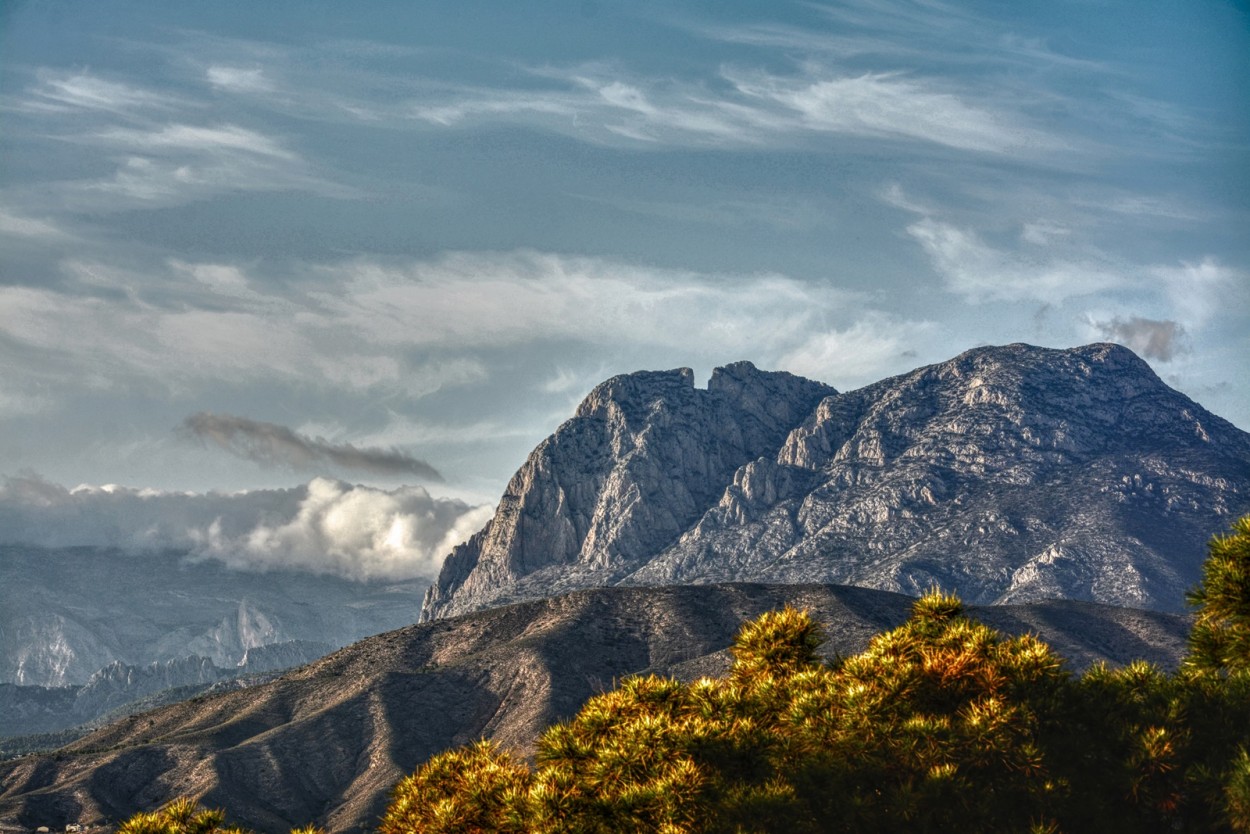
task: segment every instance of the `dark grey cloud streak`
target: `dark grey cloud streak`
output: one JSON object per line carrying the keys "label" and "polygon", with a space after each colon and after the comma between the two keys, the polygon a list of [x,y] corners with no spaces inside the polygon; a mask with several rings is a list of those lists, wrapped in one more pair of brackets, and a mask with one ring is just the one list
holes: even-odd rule
{"label": "dark grey cloud streak", "polygon": [[350,444],[334,444],[320,437],[308,437],[282,425],[254,420],[234,415],[201,412],[187,416],[180,429],[188,435],[216,445],[230,453],[264,466],[276,466],[299,470],[312,470],[321,465],[329,464],[343,469],[392,476],[413,476],[424,480],[441,482],[443,478],[433,466],[400,450],[371,447],[360,448]]}

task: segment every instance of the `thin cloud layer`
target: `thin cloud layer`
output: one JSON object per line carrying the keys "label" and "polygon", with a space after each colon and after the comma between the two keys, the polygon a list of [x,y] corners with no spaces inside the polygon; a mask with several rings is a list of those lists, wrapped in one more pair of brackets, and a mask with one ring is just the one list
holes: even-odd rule
{"label": "thin cloud layer", "polygon": [[1042,256],[1000,249],[987,244],[974,232],[928,217],[907,226],[907,231],[921,246],[948,290],[974,302],[1030,300],[1053,304],[1075,297],[1095,294],[1127,285],[1130,281],[1122,268],[1090,254],[1080,257],[1046,254]]}
{"label": "thin cloud layer", "polygon": [[[791,358],[813,373],[810,344],[869,315],[915,334],[918,323],[874,312],[866,297],[823,283],[810,283],[775,274],[741,275],[664,269],[605,259],[522,251],[509,253],[455,253],[400,264],[361,259],[307,269],[313,279],[293,288],[239,266],[171,262],[149,274],[79,262],[66,267],[76,284],[69,290],[0,286],[0,323],[9,339],[0,343],[0,360],[11,354],[40,371],[26,382],[49,395],[48,379],[84,386],[106,375],[113,385],[165,385],[178,392],[193,383],[281,382],[348,391],[379,390],[411,395],[484,383],[490,378],[480,352],[578,344],[602,357],[644,350],[733,361],[748,351],[759,362],[775,365]],[[315,445],[279,436],[278,431],[224,420],[195,430],[243,456],[288,460],[313,453]],[[266,443],[291,452],[269,452]]]}
{"label": "thin cloud layer", "polygon": [[725,71],[708,84],[639,77],[594,67],[534,72],[553,86],[537,89],[460,88],[449,96],[434,89],[409,103],[411,117],[442,127],[462,127],[484,122],[530,122],[586,140],[616,144],[625,139],[646,145],[689,147],[797,147],[826,136],[882,138],[993,155],[1036,157],[1065,149],[1066,143],[1033,124],[1027,116],[996,103],[976,101],[974,94],[951,85],[895,71],[852,74],[808,64],[790,75]]}
{"label": "thin cloud layer", "polygon": [[0,489],[0,543],[53,547],[93,546],[137,550],[177,550],[195,559],[214,559],[236,569],[258,571],[288,569],[335,575],[354,580],[435,578],[447,552],[483,526],[493,512],[489,506],[471,506],[457,500],[431,497],[422,487],[408,486],[388,491],[316,477],[303,487],[227,494],[175,493],[115,486],[66,488],[31,473],[5,479]]}
{"label": "thin cloud layer", "polygon": [[182,430],[191,436],[211,443],[230,453],[268,467],[284,467],[295,470],[308,470],[327,465],[350,471],[356,471],[388,476],[414,476],[423,480],[441,481],[442,477],[431,465],[397,449],[369,447],[360,448],[348,443],[336,444],[319,437],[307,437],[281,425],[231,415],[200,412],[187,417],[182,424]]}

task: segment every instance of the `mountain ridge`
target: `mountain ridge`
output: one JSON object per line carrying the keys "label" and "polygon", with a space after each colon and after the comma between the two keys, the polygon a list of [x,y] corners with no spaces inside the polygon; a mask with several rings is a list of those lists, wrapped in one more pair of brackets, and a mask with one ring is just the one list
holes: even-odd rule
{"label": "mountain ridge", "polygon": [[[1017,344],[981,348],[849,392],[739,362],[716,371],[702,394],[688,369],[622,375],[596,386],[568,420],[536,448],[508,485],[494,518],[467,543],[454,549],[422,603],[423,620],[596,585],[760,581],[848,583],[915,594],[937,584],[979,603],[1071,598],[1179,610],[1184,591],[1196,580],[1209,534],[1250,508],[1250,436],[1164,384],[1145,362],[1122,346],[1102,343],[1064,350]],[[732,450],[721,458],[697,450]]]}

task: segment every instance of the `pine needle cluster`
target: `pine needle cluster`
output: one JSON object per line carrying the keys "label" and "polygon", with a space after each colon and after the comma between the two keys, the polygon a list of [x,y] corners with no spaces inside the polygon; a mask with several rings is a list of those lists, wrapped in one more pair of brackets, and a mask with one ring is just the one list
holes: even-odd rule
{"label": "pine needle cluster", "polygon": [[[249,830],[226,823],[226,812],[221,809],[202,808],[197,801],[186,797],[178,797],[155,811],[138,813],[121,823],[116,830],[116,834],[251,834]],[[326,834],[323,830],[314,825],[291,830],[291,834]]]}

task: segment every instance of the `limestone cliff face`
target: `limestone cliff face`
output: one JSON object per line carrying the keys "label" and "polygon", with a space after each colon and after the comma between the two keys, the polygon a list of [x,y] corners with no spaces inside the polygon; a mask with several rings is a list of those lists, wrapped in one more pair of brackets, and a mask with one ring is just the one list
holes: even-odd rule
{"label": "limestone cliff face", "polygon": [[547,595],[561,590],[615,584],[672,543],[716,503],[725,484],[742,465],[762,455],[776,455],[789,434],[833,388],[784,373],[765,373],[744,362],[715,370],[706,390],[695,388],[692,371],[643,372],[614,377],[595,388],[568,421],[538,447],[512,479],[491,522],[468,542],[452,551],[436,584],[427,593],[422,619],[448,616],[516,599]]}
{"label": "limestone cliff face", "polygon": [[1164,384],[1146,364],[1125,348],[1105,343],[1056,351],[1021,344],[973,349],[954,359],[846,393],[785,374],[761,373],[745,362],[717,371],[705,392],[695,389],[688,371],[617,376],[595,389],[570,421],[536,449],[509,485],[494,519],[478,536],[452,553],[425,603],[421,617],[430,619],[587,586],[738,581],[839,582],[915,594],[936,583],[978,604],[1062,597],[1179,611],[1185,590],[1196,581],[1208,538],[1250,508],[1250,436]]}
{"label": "limestone cliff face", "polygon": [[738,471],[715,506],[676,543],[648,562],[629,581],[651,583],[723,581],[728,575],[771,581],[834,581],[915,594],[934,584],[956,590],[970,602],[985,603],[1061,598],[1180,610],[1184,591],[1196,582],[1208,538],[1250,508],[1250,436],[1168,387],[1127,348],[1101,344],[1068,350],[1049,350],[1020,345],[972,350],[949,361],[824,400],[788,438],[776,458],[756,461]]}

